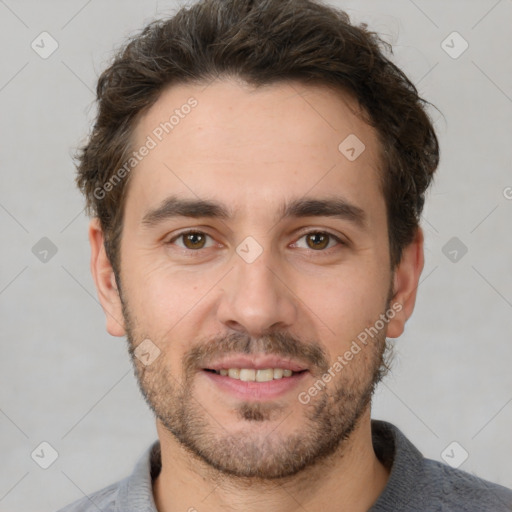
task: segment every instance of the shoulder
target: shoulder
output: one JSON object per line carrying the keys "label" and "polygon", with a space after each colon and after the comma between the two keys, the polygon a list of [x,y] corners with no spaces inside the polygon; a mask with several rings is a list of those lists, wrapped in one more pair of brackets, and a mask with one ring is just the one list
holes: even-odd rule
{"label": "shoulder", "polygon": [[470,511],[489,512],[512,512],[512,490],[498,484],[487,481],[460,469],[456,469],[444,463],[426,458],[398,428],[390,423],[372,419],[372,432],[375,453],[381,461],[391,472],[385,489],[371,510],[373,512],[409,512],[423,510],[442,512]]}
{"label": "shoulder", "polygon": [[121,482],[117,482],[97,491],[90,495],[79,499],[58,510],[57,512],[98,512],[99,509],[103,512],[113,512],[115,505],[118,492]]}
{"label": "shoulder", "polygon": [[424,477],[422,485],[431,497],[436,497],[438,502],[444,505],[438,510],[467,510],[469,506],[478,508],[478,510],[484,512],[512,511],[512,490],[500,485],[483,479],[462,470],[453,468],[443,463],[429,459],[424,459],[422,471]]}
{"label": "shoulder", "polygon": [[71,503],[57,512],[127,512],[127,510],[147,511],[156,512],[152,492],[152,482],[160,470],[161,466],[160,447],[159,441],[157,439],[145,450],[136,463],[132,473],[128,476],[87,496],[81,498]]}

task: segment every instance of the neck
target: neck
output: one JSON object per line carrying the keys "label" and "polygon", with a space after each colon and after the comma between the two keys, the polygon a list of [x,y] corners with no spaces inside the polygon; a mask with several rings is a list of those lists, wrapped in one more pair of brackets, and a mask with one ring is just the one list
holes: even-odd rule
{"label": "neck", "polygon": [[269,512],[291,512],[301,508],[308,510],[366,512],[382,492],[388,480],[389,472],[376,457],[372,443],[370,413],[369,407],[353,432],[328,459],[324,459],[296,475],[284,479],[265,481],[238,478],[223,474],[207,465],[184,449],[177,440],[156,421],[161,446],[162,470],[153,484],[153,492],[158,512],[188,511],[193,512],[212,511],[259,512],[263,509]]}

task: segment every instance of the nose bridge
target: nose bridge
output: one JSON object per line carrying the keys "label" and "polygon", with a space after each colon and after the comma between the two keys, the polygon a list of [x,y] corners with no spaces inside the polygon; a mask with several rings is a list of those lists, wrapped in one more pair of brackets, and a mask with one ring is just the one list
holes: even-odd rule
{"label": "nose bridge", "polygon": [[284,277],[280,273],[279,266],[268,249],[259,248],[250,240],[241,243],[234,258],[234,270],[227,275],[228,280],[223,287],[224,291],[218,311],[219,320],[234,329],[241,330],[255,336],[279,325],[282,329],[294,323],[296,311],[293,295],[284,283]]}

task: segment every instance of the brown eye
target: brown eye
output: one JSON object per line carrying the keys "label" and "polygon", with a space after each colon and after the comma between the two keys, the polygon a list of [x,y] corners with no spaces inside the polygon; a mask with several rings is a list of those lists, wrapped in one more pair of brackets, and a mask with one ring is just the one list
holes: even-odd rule
{"label": "brown eye", "polygon": [[180,234],[175,237],[168,242],[167,243],[171,245],[175,243],[183,249],[193,250],[198,250],[202,249],[206,247],[207,238],[212,238],[205,233],[198,231],[189,231]]}
{"label": "brown eye", "polygon": [[[331,249],[336,249],[336,245],[342,246],[346,245],[340,238],[328,232],[318,231],[312,231],[303,234],[294,245],[300,247],[300,248],[311,249],[317,252],[327,252]],[[305,244],[301,241],[305,238]]]}
{"label": "brown eye", "polygon": [[310,233],[306,235],[306,239],[309,247],[313,249],[324,249],[329,244],[330,235],[320,232],[313,232],[315,233]]}
{"label": "brown eye", "polygon": [[191,232],[182,235],[185,246],[190,249],[200,249],[204,247],[205,241],[205,236],[203,233],[195,232]]}

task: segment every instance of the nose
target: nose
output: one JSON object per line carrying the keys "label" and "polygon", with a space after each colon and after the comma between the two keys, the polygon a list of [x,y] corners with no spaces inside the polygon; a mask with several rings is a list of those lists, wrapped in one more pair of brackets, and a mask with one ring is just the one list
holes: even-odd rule
{"label": "nose", "polygon": [[217,311],[218,320],[231,329],[256,337],[260,337],[269,332],[288,328],[295,323],[298,309],[298,299],[294,294],[290,277],[273,262],[269,250],[265,250],[254,262],[248,263],[235,254],[234,261],[235,267],[226,277],[222,287],[223,291]]}

